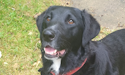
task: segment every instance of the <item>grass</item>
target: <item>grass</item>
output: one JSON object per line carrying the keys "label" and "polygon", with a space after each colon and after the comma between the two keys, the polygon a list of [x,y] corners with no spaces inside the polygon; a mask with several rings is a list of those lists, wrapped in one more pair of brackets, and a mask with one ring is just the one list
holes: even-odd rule
{"label": "grass", "polygon": [[41,61],[40,58],[41,57],[39,47],[40,49],[39,37],[39,33],[37,29],[35,19],[32,17],[37,13],[42,12],[51,5],[55,5],[59,3],[57,3],[52,0],[51,1],[49,0],[0,0],[0,50],[2,54],[2,56],[0,59],[0,75],[38,75],[40,74],[36,71],[43,65],[39,62]]}
{"label": "grass", "polygon": [[[2,56],[0,59],[0,75],[39,75],[38,71],[37,71],[42,65],[40,61],[41,61],[41,57],[39,47],[40,49],[39,37],[39,33],[37,29],[35,19],[32,17],[37,13],[42,12],[46,9],[51,5],[55,5],[59,4],[57,3],[52,0],[0,0],[0,50],[2,54]],[[105,28],[102,28],[101,30],[101,34],[98,35],[95,40],[98,40],[113,31],[111,31]]]}

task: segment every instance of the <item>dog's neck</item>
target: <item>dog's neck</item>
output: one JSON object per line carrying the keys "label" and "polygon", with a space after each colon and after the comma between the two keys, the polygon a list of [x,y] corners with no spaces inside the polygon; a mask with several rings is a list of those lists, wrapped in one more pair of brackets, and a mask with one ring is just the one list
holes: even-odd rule
{"label": "dog's neck", "polygon": [[59,74],[59,70],[61,63],[61,58],[57,58],[52,60],[53,62],[53,63],[50,68],[51,69],[53,69],[51,70],[55,72],[55,75],[58,75]]}
{"label": "dog's neck", "polygon": [[56,74],[54,75],[58,75],[59,74],[59,70],[61,63],[61,58],[55,57],[57,58],[50,58],[52,59],[45,57],[47,60],[51,60],[53,62],[49,69],[49,71],[52,71]]}
{"label": "dog's neck", "polygon": [[[66,54],[66,56],[62,58],[61,64],[60,67],[60,74],[66,73],[80,66],[81,66],[81,65],[84,61],[86,57],[87,59],[87,55],[83,54],[85,53],[80,51],[84,51],[80,48],[78,50],[78,54],[76,53],[68,52],[68,54]],[[82,56],[83,56],[83,57],[82,58]]]}

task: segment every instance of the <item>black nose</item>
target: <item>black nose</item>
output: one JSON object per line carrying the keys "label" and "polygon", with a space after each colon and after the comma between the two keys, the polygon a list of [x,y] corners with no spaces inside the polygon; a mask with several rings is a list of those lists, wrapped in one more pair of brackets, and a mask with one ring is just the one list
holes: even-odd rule
{"label": "black nose", "polygon": [[55,36],[54,31],[50,30],[44,30],[43,32],[43,36],[46,41],[50,41],[54,39]]}

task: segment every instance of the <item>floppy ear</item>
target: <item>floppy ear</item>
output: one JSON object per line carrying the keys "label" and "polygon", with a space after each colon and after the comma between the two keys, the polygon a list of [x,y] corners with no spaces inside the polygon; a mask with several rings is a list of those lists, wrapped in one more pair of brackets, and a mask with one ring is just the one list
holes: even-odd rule
{"label": "floppy ear", "polygon": [[84,10],[83,9],[82,13],[84,24],[85,25],[84,28],[82,40],[82,45],[85,46],[90,40],[91,42],[91,38],[92,39],[96,36],[97,36],[100,30],[100,26],[98,22],[89,14]]}
{"label": "floppy ear", "polygon": [[37,27],[40,33],[42,31],[42,27],[43,19],[45,14],[45,10],[42,14],[37,17],[36,21]]}
{"label": "floppy ear", "polygon": [[37,17],[36,21],[37,27],[40,33],[42,30],[42,26],[44,17],[47,11],[51,10],[49,9],[54,10],[52,9],[56,8],[56,6],[50,6],[49,8],[40,15]]}

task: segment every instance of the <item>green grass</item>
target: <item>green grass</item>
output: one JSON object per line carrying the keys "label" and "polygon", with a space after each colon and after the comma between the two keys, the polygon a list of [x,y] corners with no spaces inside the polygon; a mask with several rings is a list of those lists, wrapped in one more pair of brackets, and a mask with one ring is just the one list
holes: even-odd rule
{"label": "green grass", "polygon": [[40,49],[39,37],[39,33],[37,29],[35,19],[32,17],[37,13],[42,12],[51,5],[55,5],[58,4],[51,0],[0,0],[0,51],[2,52],[2,56],[0,59],[0,75],[38,75],[40,74],[36,71],[43,65],[39,62],[41,61],[40,57],[40,52],[39,47]]}

